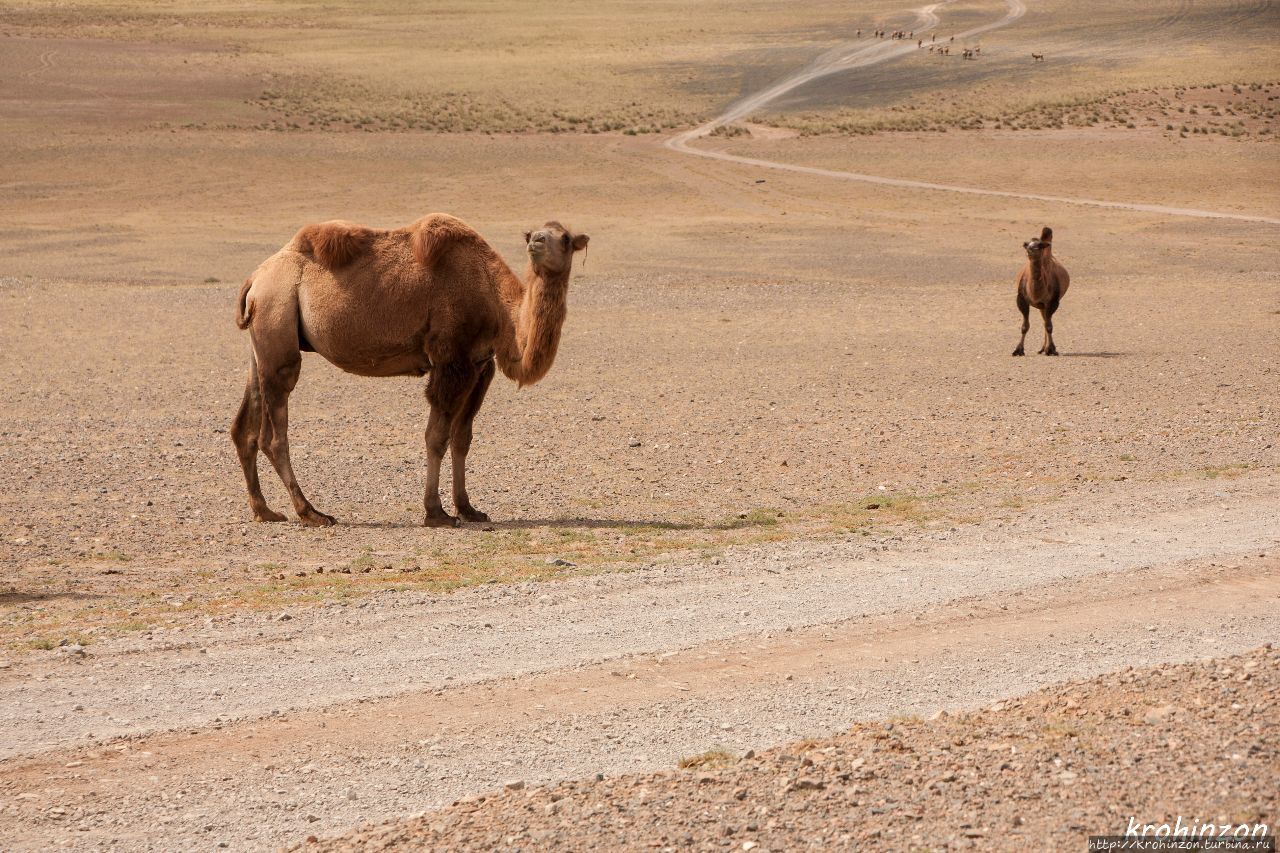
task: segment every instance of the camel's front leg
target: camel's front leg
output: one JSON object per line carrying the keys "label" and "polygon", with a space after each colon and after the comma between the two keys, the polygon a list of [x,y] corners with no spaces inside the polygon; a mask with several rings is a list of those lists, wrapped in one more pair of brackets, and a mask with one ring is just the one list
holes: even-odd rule
{"label": "camel's front leg", "polygon": [[425,511],[424,526],[433,527],[453,527],[458,525],[458,520],[446,512],[441,503],[439,491],[440,472],[444,451],[449,439],[449,419],[441,412],[439,407],[433,404],[430,413],[425,435],[427,458],[427,473],[424,500]]}
{"label": "camel's front leg", "polygon": [[1052,318],[1057,306],[1056,300],[1041,310],[1044,323],[1045,335],[1044,340],[1044,344],[1040,352],[1049,356],[1054,356],[1058,355],[1052,336],[1053,326]]}
{"label": "camel's front leg", "polygon": [[426,514],[424,520],[426,526],[457,526],[458,520],[444,511],[439,496],[440,469],[445,449],[455,420],[465,408],[480,375],[475,364],[468,359],[436,357],[431,359],[433,366],[426,390],[430,411],[426,433],[426,444],[428,469],[424,500]]}
{"label": "camel's front leg", "polygon": [[1021,336],[1018,344],[1012,354],[1014,356],[1024,356],[1025,337],[1029,329],[1029,312],[1030,306],[1028,300],[1023,296],[1021,288],[1019,287],[1017,298],[1017,304],[1022,316]]}
{"label": "camel's front leg", "polygon": [[453,501],[459,515],[463,520],[471,522],[486,522],[490,520],[488,515],[474,508],[467,493],[465,472],[466,460],[472,441],[472,427],[474,419],[481,406],[495,372],[494,362],[490,360],[482,369],[480,376],[466,403],[455,418],[452,426],[449,444],[451,453],[453,485]]}

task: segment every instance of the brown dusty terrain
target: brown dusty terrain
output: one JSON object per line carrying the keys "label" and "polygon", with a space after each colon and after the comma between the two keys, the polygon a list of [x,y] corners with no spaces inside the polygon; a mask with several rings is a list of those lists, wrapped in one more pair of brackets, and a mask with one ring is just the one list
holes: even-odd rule
{"label": "brown dusty terrain", "polygon": [[[1139,824],[1214,824],[1213,835],[1224,825],[1275,826],[1280,806],[1280,653],[1269,645],[1244,655],[1183,665],[1167,665],[1062,684],[969,713],[862,723],[833,738],[808,740],[740,757],[715,752],[688,760],[685,770],[492,791],[404,824],[369,829],[335,841],[296,848],[309,850],[680,849],[786,850],[873,847],[880,849],[1084,850],[1089,835],[1121,835],[1135,817]],[[1194,814],[1183,814],[1188,802],[1197,803]]]}
{"label": "brown dusty terrain", "polygon": [[[850,37],[849,27],[910,21],[881,6],[740,4],[730,25],[723,5],[662,7],[652,41],[617,50],[627,4],[604,4],[555,51],[521,57],[516,23],[455,43],[457,68],[480,68],[497,44],[503,58],[469,89],[475,128],[505,130],[502,81],[519,76],[520,120],[579,133],[431,133],[406,122],[451,92],[446,52],[414,58],[418,21],[394,3],[367,11],[256,5],[234,12],[29,3],[0,7],[0,730],[0,848],[265,849],[338,835],[501,787],[659,770],[712,748],[740,752],[845,730],[852,722],[967,708],[1118,668],[1238,654],[1278,637],[1280,252],[1275,226],[843,182],[686,156],[644,133],[598,132],[551,115],[593,73],[605,80],[582,111],[635,127],[698,120]],[[290,412],[294,464],[308,496],[340,526],[253,525],[227,429],[243,388],[248,343],[231,321],[237,283],[304,223],[338,217],[393,227],[434,209],[465,217],[515,264],[521,230],[555,217],[592,236],[590,253],[575,270],[561,353],[549,377],[529,390],[496,383],[479,417],[468,481],[473,501],[496,520],[449,531],[422,529],[422,382],[351,378],[308,354]],[[1044,2],[985,41],[984,54],[1006,65],[1052,35],[1062,67],[1016,70],[1071,80],[1071,96],[1112,111],[1095,125],[994,130],[997,116],[1050,116],[1056,108],[988,75],[984,129],[803,136],[783,127],[695,144],[763,160],[1003,190],[1277,216],[1273,3],[1150,4],[1131,24],[1198,47],[1192,64],[1144,48],[1120,61],[1115,39],[1076,37],[1066,4]],[[1047,223],[1074,282],[1054,325],[1061,357],[1013,359],[1020,244]],[[964,64],[946,79],[914,59],[900,67],[902,86],[853,115],[806,101],[796,120],[872,126],[897,105],[934,103],[944,123],[969,119]],[[1245,114],[1245,133],[1165,131],[1174,104],[1197,107],[1197,127]],[[878,86],[896,67],[889,61],[824,83]],[[1003,13],[995,1],[951,4],[958,25]],[[367,122],[315,118],[367,103]],[[263,476],[269,502],[288,505],[275,476]],[[528,80],[540,63],[549,69],[543,95]],[[1182,812],[1208,809],[1189,788]]]}

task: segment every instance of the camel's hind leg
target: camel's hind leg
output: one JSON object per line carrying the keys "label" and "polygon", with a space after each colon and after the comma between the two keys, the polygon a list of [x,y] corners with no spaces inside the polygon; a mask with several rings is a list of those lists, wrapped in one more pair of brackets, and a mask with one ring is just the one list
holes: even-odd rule
{"label": "camel's hind leg", "polygon": [[424,496],[424,525],[432,527],[458,526],[458,519],[445,512],[439,494],[440,469],[455,419],[465,407],[478,378],[476,367],[468,360],[435,361],[427,386],[426,395],[430,404],[430,412],[425,437],[427,456],[427,475]]}
{"label": "camel's hind leg", "polygon": [[256,520],[262,522],[278,522],[287,520],[285,516],[270,509],[262,495],[257,466],[257,457],[259,449],[259,434],[262,428],[262,403],[256,362],[251,359],[250,371],[241,406],[232,424],[230,433],[242,467],[249,495],[249,503]]}
{"label": "camel's hind leg", "polygon": [[1029,311],[1030,307],[1029,302],[1023,294],[1020,286],[1017,295],[1017,306],[1022,315],[1021,337],[1017,346],[1011,355],[1016,356],[1024,356],[1025,337],[1029,329]]}
{"label": "camel's hind leg", "polygon": [[260,440],[263,452],[272,463],[290,495],[296,512],[303,523],[309,526],[327,526],[336,523],[334,518],[315,509],[302,492],[291,465],[288,437],[288,398],[300,375],[301,353],[295,353],[292,359],[276,365],[273,369],[263,365],[259,372],[259,379],[263,401],[263,428]]}
{"label": "camel's hind leg", "polygon": [[288,399],[300,375],[301,361],[297,294],[296,288],[281,286],[280,280],[255,281],[251,295],[254,306],[250,325],[261,413],[258,446],[270,461],[290,494],[295,511],[303,523],[310,526],[326,526],[335,523],[333,518],[316,510],[302,492],[291,465],[288,437]]}
{"label": "camel's hind leg", "polygon": [[461,519],[472,522],[488,522],[489,516],[473,507],[467,494],[465,474],[466,459],[472,442],[472,423],[481,406],[495,372],[494,362],[490,360],[481,369],[479,377],[465,404],[455,416],[451,428],[449,444],[451,455],[453,486],[452,494],[455,507]]}

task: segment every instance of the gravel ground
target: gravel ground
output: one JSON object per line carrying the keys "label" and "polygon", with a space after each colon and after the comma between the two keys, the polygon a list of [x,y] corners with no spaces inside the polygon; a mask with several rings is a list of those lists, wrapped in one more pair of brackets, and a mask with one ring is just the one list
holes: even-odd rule
{"label": "gravel ground", "polygon": [[1055,686],[972,712],[857,724],[845,734],[732,757],[711,755],[688,770],[575,781],[527,789],[517,783],[416,819],[294,849],[311,850],[524,850],[671,849],[796,850],[870,846],[880,849],[1080,850],[1092,834],[1123,834],[1132,817],[1142,823],[1242,823],[1275,825],[1280,815],[1280,654],[1269,644],[1244,655],[1122,672]]}

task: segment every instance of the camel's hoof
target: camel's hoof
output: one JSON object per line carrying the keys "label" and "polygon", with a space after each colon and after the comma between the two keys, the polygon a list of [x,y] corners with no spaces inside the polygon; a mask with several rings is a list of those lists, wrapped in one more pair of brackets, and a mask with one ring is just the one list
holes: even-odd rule
{"label": "camel's hoof", "polygon": [[334,525],[337,520],[333,517],[313,509],[300,515],[300,522],[306,526],[315,527],[325,527]]}
{"label": "camel's hoof", "polygon": [[458,519],[443,512],[437,515],[433,514],[429,514],[425,516],[423,524],[426,527],[457,527],[460,523]]}
{"label": "camel's hoof", "polygon": [[287,516],[281,513],[276,512],[268,508],[255,511],[255,521],[267,523],[276,522],[282,522],[287,521]]}
{"label": "camel's hoof", "polygon": [[1012,352],[1012,356],[1024,356],[1024,351],[1023,347],[1018,347]]}
{"label": "camel's hoof", "polygon": [[1043,353],[1048,356],[1056,356],[1059,354],[1056,348],[1051,348]]}
{"label": "camel's hoof", "polygon": [[485,513],[474,509],[459,509],[459,515],[464,521],[471,522],[487,522],[491,521],[490,517]]}

